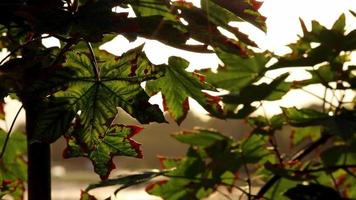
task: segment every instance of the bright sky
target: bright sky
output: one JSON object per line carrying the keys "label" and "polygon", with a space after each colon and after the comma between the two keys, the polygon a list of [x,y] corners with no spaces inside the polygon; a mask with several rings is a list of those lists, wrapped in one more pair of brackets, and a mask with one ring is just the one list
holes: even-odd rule
{"label": "bright sky", "polygon": [[[288,53],[288,49],[285,45],[296,40],[301,31],[298,18],[301,17],[309,27],[311,20],[316,20],[327,27],[331,27],[334,21],[338,18],[341,13],[347,13],[347,30],[356,29],[356,18],[351,17],[346,11],[351,10],[356,11],[356,0],[265,0],[263,5],[260,10],[263,15],[267,17],[267,24],[268,30],[266,34],[251,26],[239,23],[240,30],[249,33],[251,39],[255,40],[259,45],[261,49],[267,49],[278,54]],[[190,61],[190,65],[189,70],[211,67],[216,68],[219,62],[216,56],[212,54],[201,54],[181,51],[164,45],[155,41],[144,41],[144,39],[140,39],[130,44],[124,37],[120,36],[105,46],[111,52],[118,55],[129,49],[146,42],[145,49],[146,54],[153,63],[158,64],[167,62],[169,56],[176,55],[183,57]],[[281,101],[270,103],[264,108],[270,113],[274,113],[279,112],[279,106],[291,106],[301,102],[305,104],[309,102],[315,102],[316,98],[304,92],[296,91],[292,91]],[[8,128],[20,104],[12,101],[6,108],[7,116],[7,126]],[[296,71],[291,74],[290,78],[297,79],[301,79],[306,74]],[[191,109],[197,113],[205,113],[200,106],[193,102]],[[322,96],[322,91],[316,87],[306,88],[317,95]],[[48,39],[43,42],[50,46],[56,44],[56,40]],[[156,103],[160,102],[160,97],[157,96],[152,99],[152,102]],[[24,121],[24,113],[22,113],[18,121]],[[194,4],[199,5],[200,0],[191,0]],[[236,23],[231,24],[236,26]]]}

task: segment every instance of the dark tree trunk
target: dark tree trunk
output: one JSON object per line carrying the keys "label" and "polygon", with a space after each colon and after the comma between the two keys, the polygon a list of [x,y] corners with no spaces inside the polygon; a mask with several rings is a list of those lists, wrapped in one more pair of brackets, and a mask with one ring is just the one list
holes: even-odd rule
{"label": "dark tree trunk", "polygon": [[51,185],[50,162],[50,145],[42,143],[34,143],[28,145],[28,200],[51,200]]}
{"label": "dark tree trunk", "polygon": [[33,134],[34,117],[33,114],[32,109],[26,109],[25,105],[26,113],[26,128],[28,145],[28,200],[51,200],[51,165],[50,148],[50,144],[42,143],[31,143],[31,137]]}

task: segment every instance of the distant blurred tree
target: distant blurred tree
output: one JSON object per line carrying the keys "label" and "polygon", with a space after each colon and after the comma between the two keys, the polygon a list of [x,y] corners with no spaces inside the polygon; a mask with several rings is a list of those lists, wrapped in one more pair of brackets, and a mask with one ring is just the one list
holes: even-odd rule
{"label": "distant blurred tree", "polygon": [[[345,16],[341,15],[330,30],[313,21],[309,31],[301,20],[303,35],[297,43],[290,45],[292,53],[282,57],[275,56],[271,52],[255,53],[250,49],[257,45],[235,27],[228,24],[232,21],[246,21],[265,31],[265,18],[256,11],[262,4],[253,0],[209,0],[201,1],[201,9],[186,1],[146,0],[21,0],[0,2],[0,48],[5,48],[10,52],[0,63],[0,117],[4,119],[4,98],[10,96],[21,101],[26,112],[26,140],[19,134],[11,134],[13,125],[8,131],[1,130],[3,145],[0,160],[0,198],[8,194],[18,199],[22,198],[26,179],[22,145],[21,141],[27,141],[28,186],[29,200],[50,199],[50,144],[63,135],[68,143],[63,155],[67,158],[84,156],[91,160],[95,171],[103,181],[90,185],[82,194],[81,199],[96,199],[87,192],[94,188],[112,185],[121,185],[117,191],[162,175],[169,179],[148,185],[147,192],[168,199],[203,199],[216,191],[219,186],[240,190],[248,199],[324,199],[330,196],[334,199],[355,198],[355,128],[356,124],[355,101],[349,102],[344,100],[345,93],[355,89],[355,66],[348,64],[350,55],[356,47],[356,30],[345,32]],[[164,108],[179,125],[184,120],[189,109],[188,97],[193,98],[214,117],[225,119],[245,119],[254,129],[247,138],[236,140],[215,131],[201,129],[174,135],[176,140],[190,145],[186,157],[178,159],[161,158],[163,170],[146,172],[114,179],[107,179],[114,166],[112,156],[123,156],[142,157],[140,145],[131,138],[142,130],[137,126],[117,124],[120,119],[116,107],[120,107],[142,124],[153,122],[166,122],[162,112],[157,105],[149,103],[149,97],[159,92],[163,95]],[[190,51],[205,53],[216,53],[224,64],[216,73],[205,70],[190,73],[185,70],[189,63],[180,57],[170,57],[167,64],[153,65],[143,51],[143,46],[132,49],[118,57],[98,48],[120,34],[131,41],[139,37],[156,40],[170,46]],[[264,102],[278,100],[294,89],[306,91],[305,86],[319,84],[326,92],[333,92],[333,98],[315,96],[322,100],[321,110],[291,107],[282,109],[282,113],[271,117],[253,115],[254,111],[263,106]],[[294,127],[292,146],[298,145],[304,139],[311,138],[310,143],[291,155],[284,155],[279,149],[275,139],[275,133],[287,125]],[[270,77],[271,81],[263,81],[267,71],[288,68],[301,67],[311,74],[311,78],[300,81],[287,81],[288,73],[275,77]],[[49,37],[60,39],[61,47],[44,48],[42,40]],[[124,12],[113,12],[115,7],[132,8],[136,17],[130,17]],[[214,97],[208,92],[223,89],[230,93]],[[257,183],[256,179],[265,183],[256,194],[251,189]],[[218,27],[234,34],[237,39],[231,39],[222,34]],[[199,45],[187,45],[187,39],[193,39],[203,44]],[[278,59],[274,64],[266,66],[271,59]],[[316,149],[321,149],[321,154],[314,154]],[[145,88],[140,87],[145,82]]]}

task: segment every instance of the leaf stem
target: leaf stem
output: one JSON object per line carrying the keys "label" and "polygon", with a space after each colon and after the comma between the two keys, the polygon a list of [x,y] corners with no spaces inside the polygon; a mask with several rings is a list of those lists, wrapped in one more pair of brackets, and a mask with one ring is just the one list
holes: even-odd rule
{"label": "leaf stem", "polygon": [[2,149],[1,153],[0,154],[0,160],[3,157],[6,150],[6,149],[10,136],[15,123],[19,115],[21,110],[23,109],[23,105],[22,105],[17,112],[11,124],[10,128],[7,133]]}
{"label": "leaf stem", "polygon": [[94,51],[90,42],[86,42],[87,45],[91,56],[91,60],[93,68],[93,71],[95,75],[96,80],[99,81],[100,81],[100,77],[99,73],[100,74],[97,62]]}

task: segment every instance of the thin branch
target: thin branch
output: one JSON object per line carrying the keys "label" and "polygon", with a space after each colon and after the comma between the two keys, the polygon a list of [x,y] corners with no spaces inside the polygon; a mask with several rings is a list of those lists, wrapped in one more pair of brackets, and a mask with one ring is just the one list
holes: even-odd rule
{"label": "thin branch", "polygon": [[325,87],[323,97],[322,112],[326,113],[325,112],[326,108],[326,103],[327,89],[329,89]]}
{"label": "thin branch", "polygon": [[54,61],[52,63],[50,68],[54,66],[60,61],[62,57],[72,46],[72,45],[76,43],[77,42],[73,40],[69,40],[68,42],[61,50],[58,54]]}
{"label": "thin branch", "polygon": [[90,42],[86,42],[87,45],[90,52],[92,65],[93,66],[93,70],[95,75],[96,81],[100,81],[100,77],[99,73],[100,74],[98,66],[95,55],[94,51]]}
{"label": "thin branch", "polygon": [[322,103],[327,103],[328,104],[332,107],[336,108],[338,106],[333,105],[332,102],[327,101],[326,99],[315,94],[303,88],[300,88],[300,90],[309,94],[317,98],[322,101],[324,102]]}
{"label": "thin branch", "polygon": [[[283,159],[280,152],[279,152],[275,136],[274,134],[271,134],[275,131],[273,130],[269,130],[270,134],[271,133],[268,142],[272,145],[273,149],[273,150],[277,156],[280,163],[281,164],[283,164]],[[265,119],[266,119],[269,126],[272,127],[272,125],[268,117],[267,118],[267,113],[264,106],[263,107],[263,103],[261,100],[260,103]]]}
{"label": "thin branch", "polygon": [[7,55],[0,61],[0,68],[1,66],[9,57],[13,55],[19,50],[25,47],[31,43],[36,41],[41,40],[52,36],[49,35],[48,36],[40,37],[36,38],[25,43],[17,47]]}
{"label": "thin branch", "polygon": [[[300,150],[292,157],[291,161],[293,161],[300,160],[313,151],[321,145],[326,143],[331,137],[332,136],[328,134],[324,134],[322,137],[313,143],[312,143]],[[256,200],[262,198],[267,191],[282,177],[278,175],[274,175],[269,181],[267,181],[265,185],[263,185],[255,197]]]}
{"label": "thin branch", "polygon": [[6,149],[10,136],[15,123],[19,115],[21,110],[23,109],[23,105],[22,105],[17,112],[14,118],[10,127],[10,129],[9,129],[4,142],[1,153],[0,154],[0,160],[3,157],[6,150]]}
{"label": "thin branch", "polygon": [[[246,181],[248,185],[248,195],[247,193],[248,200],[251,200],[252,190],[252,188],[251,177],[246,163],[243,161],[243,166],[246,173],[247,179]],[[243,154],[242,156],[242,160],[244,160],[243,158]]]}
{"label": "thin branch", "polygon": [[271,135],[268,140],[271,145],[272,145],[273,149],[273,150],[277,156],[278,158],[279,163],[282,164],[283,164],[283,158],[278,148],[278,147],[275,135]]}

